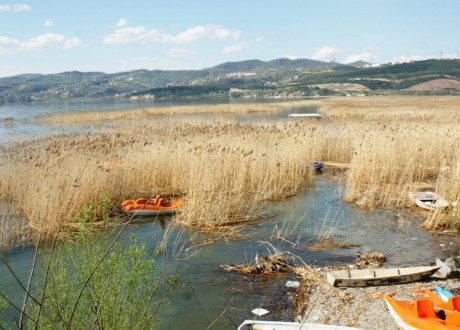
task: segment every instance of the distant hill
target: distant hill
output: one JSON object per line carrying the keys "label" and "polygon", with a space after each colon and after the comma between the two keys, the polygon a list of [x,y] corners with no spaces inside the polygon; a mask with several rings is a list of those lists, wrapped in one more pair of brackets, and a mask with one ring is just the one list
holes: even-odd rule
{"label": "distant hill", "polygon": [[[460,94],[460,60],[429,60],[406,63],[382,65],[378,67],[370,67],[369,63],[359,61],[348,65],[331,62],[325,62],[307,59],[290,59],[282,58],[269,61],[251,60],[224,63],[216,66],[199,70],[138,70],[109,74],[101,72],[82,72],[74,71],[55,74],[25,74],[0,79],[0,101],[18,102],[94,99],[163,99],[217,97],[251,97],[339,95],[360,94]],[[440,84],[428,83],[436,80],[444,82]],[[414,87],[421,84],[420,88]]]}

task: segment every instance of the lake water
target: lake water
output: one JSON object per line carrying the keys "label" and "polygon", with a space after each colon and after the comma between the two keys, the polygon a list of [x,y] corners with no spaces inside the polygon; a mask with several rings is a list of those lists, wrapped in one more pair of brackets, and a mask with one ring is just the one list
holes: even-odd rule
{"label": "lake water", "polygon": [[[48,103],[6,103],[0,106],[0,143],[4,143],[13,140],[34,138],[49,134],[54,134],[93,129],[101,124],[60,124],[38,123],[34,120],[35,117],[51,113],[97,110],[108,111],[115,109],[131,109],[150,106],[165,106],[183,104],[190,104],[190,101],[155,101],[98,101],[76,102]],[[274,113],[256,114],[251,115],[252,119],[272,118],[285,117],[291,112],[287,110]],[[314,113],[316,108],[313,106],[308,106],[300,111],[307,113]],[[216,100],[211,99],[204,102],[204,104],[215,104],[224,102],[220,99]],[[247,120],[247,115],[237,115],[235,119],[242,120]],[[241,100],[239,101],[228,101],[232,103],[255,102],[250,100]],[[257,102],[282,102],[282,100],[261,100]],[[203,104],[203,102],[195,101],[192,104]]]}
{"label": "lake water", "polygon": [[[284,201],[268,203],[265,210],[274,217],[267,221],[259,222],[247,228],[246,233],[248,238],[195,246],[185,239],[193,232],[186,232],[183,237],[185,247],[179,256],[174,253],[174,236],[168,242],[168,272],[173,272],[180,256],[179,277],[181,282],[163,315],[163,329],[205,329],[217,319],[213,329],[233,329],[244,320],[254,318],[250,310],[260,306],[271,312],[262,319],[273,319],[282,318],[287,321],[286,315],[291,316],[290,310],[285,310],[286,304],[292,303],[294,293],[284,289],[284,282],[295,277],[290,274],[269,279],[242,275],[224,271],[220,265],[250,263],[256,257],[267,253],[267,245],[263,242],[269,242],[281,251],[290,252],[299,257],[305,262],[319,267],[332,264],[351,264],[359,252],[373,250],[381,252],[387,257],[387,265],[416,265],[434,263],[436,258],[446,258],[458,254],[459,244],[458,238],[444,235],[434,235],[420,229],[417,220],[399,210],[389,211],[378,210],[368,211],[342,202],[343,187],[340,181],[329,179],[327,173],[332,170],[326,168],[323,174],[317,174],[314,187],[307,188],[301,193]],[[29,122],[35,115],[52,111],[63,111],[95,109],[95,104],[81,105],[75,104],[63,106],[39,104],[37,108],[32,105],[9,105],[0,108],[0,118],[15,116],[14,127],[0,128],[4,139],[19,137],[23,134],[38,136],[70,128],[66,127],[45,127]],[[170,224],[168,216],[158,220],[149,220],[129,225],[122,235],[122,240],[128,240],[131,234],[135,234],[140,242],[145,242],[149,250],[154,250]],[[28,276],[33,255],[33,247],[14,248],[5,257],[22,280]],[[360,244],[359,247],[318,251],[309,250],[309,245],[317,240],[322,229],[333,229],[331,238],[336,241]],[[0,288],[16,301],[21,300],[20,290],[5,265],[0,263]],[[293,246],[284,240],[272,239],[275,227],[284,229],[284,239],[298,243]],[[165,257],[158,255],[157,265],[160,270]],[[115,108],[113,104],[99,104],[100,108]],[[311,112],[315,110],[305,108],[305,112]],[[286,117],[284,112],[280,117]]]}

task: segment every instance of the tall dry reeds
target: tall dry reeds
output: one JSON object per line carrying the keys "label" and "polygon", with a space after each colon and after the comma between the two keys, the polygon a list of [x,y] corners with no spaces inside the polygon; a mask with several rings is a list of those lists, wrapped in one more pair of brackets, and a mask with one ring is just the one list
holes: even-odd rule
{"label": "tall dry reeds", "polygon": [[[311,133],[315,127],[291,122],[242,123],[219,120],[205,121],[200,109],[195,116],[187,105],[190,114],[161,116],[144,116],[115,120],[109,125],[99,127],[97,131],[51,136],[32,141],[18,142],[4,149],[2,156],[0,191],[2,197],[18,207],[28,220],[30,227],[37,233],[42,232],[44,236],[53,237],[56,231],[63,229],[78,230],[90,228],[81,215],[90,210],[96,214],[103,213],[102,201],[109,198],[114,209],[122,199],[143,196],[149,197],[159,193],[165,195],[185,195],[188,199],[188,207],[176,219],[199,229],[213,230],[236,222],[257,218],[260,214],[258,203],[265,200],[286,198],[313,182],[315,172],[307,163],[318,159],[320,152],[315,149],[316,135]],[[270,108],[274,105],[244,105],[237,105],[247,111],[255,111],[263,106]]]}
{"label": "tall dry reeds", "polygon": [[[342,99],[325,102],[321,108],[329,119],[342,127],[345,138],[352,141],[351,157],[347,180],[345,199],[366,208],[385,207],[402,207],[411,204],[408,195],[409,191],[424,190],[435,190],[452,201],[458,200],[460,193],[459,187],[455,183],[457,162],[459,158],[460,130],[457,129],[460,122],[460,99],[456,97],[401,97],[381,98]],[[441,227],[445,225],[444,217],[437,214],[429,217],[425,225],[429,228]],[[454,211],[450,211],[449,219],[458,217]]]}
{"label": "tall dry reeds", "polygon": [[231,114],[273,112],[295,107],[300,107],[319,104],[317,101],[305,100],[299,101],[272,103],[252,103],[216,104],[188,105],[152,106],[140,108],[116,109],[85,111],[81,111],[58,113],[51,113],[34,117],[36,122],[56,123],[72,123],[95,122],[135,118],[143,118],[151,116],[159,117],[172,116],[196,115],[203,114],[207,115],[214,114]]}
{"label": "tall dry reeds", "polygon": [[[455,97],[371,97],[322,100],[320,111],[324,114],[323,120],[293,119],[274,119],[257,122],[240,122],[225,114],[256,111],[276,111],[310,104],[302,102],[170,107],[99,112],[74,115],[65,114],[53,115],[45,119],[60,122],[75,122],[104,119],[110,121],[92,131],[51,136],[32,141],[14,143],[2,149],[0,168],[0,197],[26,216],[32,229],[52,237],[55,231],[63,226],[72,230],[88,228],[79,214],[88,209],[101,214],[105,212],[101,201],[110,199],[113,209],[122,199],[159,194],[187,196],[188,207],[177,216],[177,220],[203,230],[218,231],[223,227],[260,216],[260,202],[287,198],[314,181],[314,171],[307,164],[316,160],[349,164],[345,196],[346,200],[364,207],[400,207],[409,205],[408,192],[419,189],[433,188],[451,200],[459,200],[459,144],[460,100]],[[442,225],[440,220],[432,219],[428,227]],[[457,210],[450,210],[449,218],[458,218]]]}

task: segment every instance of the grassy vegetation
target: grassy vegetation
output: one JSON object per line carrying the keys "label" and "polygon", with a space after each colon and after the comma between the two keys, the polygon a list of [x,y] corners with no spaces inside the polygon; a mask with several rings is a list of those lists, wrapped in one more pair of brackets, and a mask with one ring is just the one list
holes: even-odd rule
{"label": "grassy vegetation", "polygon": [[[182,224],[217,234],[229,234],[236,223],[263,217],[263,202],[282,199],[295,194],[305,187],[314,183],[314,172],[305,164],[317,160],[348,165],[345,200],[367,208],[392,208],[412,205],[407,192],[430,187],[451,201],[460,199],[460,158],[458,149],[460,134],[457,126],[460,118],[459,97],[332,98],[321,102],[321,111],[325,117],[320,121],[292,119],[239,122],[232,119],[237,112],[272,111],[309,104],[305,101],[286,103],[164,107],[140,109],[51,115],[38,119],[50,122],[69,122],[110,121],[110,125],[103,126],[93,132],[45,137],[39,140],[13,144],[3,150],[0,171],[0,196],[28,219],[28,226],[32,231],[51,238],[64,227],[68,232],[93,229],[107,225],[106,210],[118,211],[117,204],[124,199],[142,196],[149,197],[160,193],[164,195],[182,195],[188,197],[188,207],[175,218]],[[456,226],[459,218],[458,208],[443,213],[427,215],[425,225],[429,228]],[[82,210],[91,211],[99,221],[88,225]]]}

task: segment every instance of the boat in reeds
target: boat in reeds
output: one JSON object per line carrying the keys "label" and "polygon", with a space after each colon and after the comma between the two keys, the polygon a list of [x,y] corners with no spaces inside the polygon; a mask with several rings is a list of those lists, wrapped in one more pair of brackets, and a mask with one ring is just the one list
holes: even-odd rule
{"label": "boat in reeds", "polygon": [[410,198],[414,200],[415,204],[420,207],[429,210],[437,210],[446,208],[450,206],[449,202],[447,200],[435,193],[430,191],[426,191],[424,192],[413,192],[409,193]]}
{"label": "boat in reeds", "polygon": [[324,166],[324,162],[320,161],[316,161],[308,164],[310,165],[309,166],[313,167],[317,172],[321,172]]}
{"label": "boat in reeds", "polygon": [[356,330],[360,330],[358,328],[354,328],[345,326],[334,325],[320,324],[305,323],[289,322],[269,321],[251,320],[245,320],[236,330],[350,330],[352,329]]}
{"label": "boat in reeds", "polygon": [[183,198],[176,199],[170,200],[164,200],[160,195],[156,195],[155,199],[148,199],[144,198],[132,199],[126,200],[120,203],[120,209],[127,214],[143,216],[160,215],[168,215],[173,214],[179,211],[185,204],[185,199]]}
{"label": "boat in reeds", "polygon": [[388,285],[407,283],[422,280],[427,278],[434,274],[440,267],[438,266],[418,266],[414,267],[388,268],[356,269],[346,269],[327,272],[327,280],[332,286],[349,287],[362,287]]}
{"label": "boat in reeds", "polygon": [[460,329],[460,313],[443,310],[436,310],[432,299],[426,297],[416,298],[412,300],[397,299],[391,294],[384,294],[383,297],[394,320],[403,329],[408,330],[421,329],[419,330],[450,329]]}

